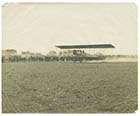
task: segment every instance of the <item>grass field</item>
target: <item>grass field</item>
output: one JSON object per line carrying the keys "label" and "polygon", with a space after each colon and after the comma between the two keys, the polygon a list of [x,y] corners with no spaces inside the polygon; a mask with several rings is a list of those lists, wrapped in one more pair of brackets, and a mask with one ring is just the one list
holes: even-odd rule
{"label": "grass field", "polygon": [[123,113],[134,112],[137,108],[137,62],[115,63],[78,63],[62,62],[64,63],[56,62],[28,62],[26,63],[3,63],[2,66],[2,112],[5,113],[105,113],[103,112],[112,113]]}

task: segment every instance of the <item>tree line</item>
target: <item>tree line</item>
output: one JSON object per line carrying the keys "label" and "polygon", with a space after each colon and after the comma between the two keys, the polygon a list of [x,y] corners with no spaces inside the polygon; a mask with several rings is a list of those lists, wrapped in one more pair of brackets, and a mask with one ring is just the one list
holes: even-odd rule
{"label": "tree line", "polygon": [[17,56],[7,56],[9,57],[5,56],[2,56],[2,62],[22,62],[35,61],[58,61],[58,57],[56,56],[51,56],[53,57],[47,56],[36,56],[24,57],[16,55]]}
{"label": "tree line", "polygon": [[93,60],[102,60],[106,57],[101,56],[99,57],[100,56],[96,57],[90,57],[84,56],[86,57],[82,56],[36,56],[24,57],[16,55],[14,56],[7,56],[9,57],[5,56],[2,56],[2,60],[3,64],[5,62],[29,62],[44,61],[49,61],[47,62],[52,61],[78,61],[82,62],[84,60],[88,61]]}

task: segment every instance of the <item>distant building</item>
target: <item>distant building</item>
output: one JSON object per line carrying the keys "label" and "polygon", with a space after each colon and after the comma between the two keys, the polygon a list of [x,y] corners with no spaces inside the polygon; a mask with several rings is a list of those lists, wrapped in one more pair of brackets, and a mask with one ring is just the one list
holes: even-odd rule
{"label": "distant building", "polygon": [[21,51],[21,56],[24,57],[28,58],[32,56],[33,57],[40,57],[44,56],[40,53],[34,53],[27,51],[23,51],[22,53]]}
{"label": "distant building", "polygon": [[45,56],[43,54],[39,53],[35,53],[34,55],[38,57],[40,57]]}
{"label": "distant building", "polygon": [[57,55],[56,51],[51,51],[46,55],[51,56],[57,56]]}
{"label": "distant building", "polygon": [[21,54],[22,57],[26,57],[27,58],[35,55],[35,54],[28,51],[22,51]]}
{"label": "distant building", "polygon": [[2,50],[2,56],[13,56],[17,55],[17,51],[13,49],[5,49],[7,50]]}

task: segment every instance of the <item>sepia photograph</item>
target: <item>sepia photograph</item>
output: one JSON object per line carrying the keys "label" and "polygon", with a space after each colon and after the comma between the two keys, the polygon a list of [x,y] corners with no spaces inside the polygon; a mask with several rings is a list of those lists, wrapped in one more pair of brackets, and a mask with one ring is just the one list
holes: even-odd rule
{"label": "sepia photograph", "polygon": [[41,3],[14,3],[5,3],[2,7],[2,55],[1,53],[2,74],[1,78],[2,84],[2,101],[2,113],[71,113],[91,113],[95,114],[100,113],[135,113],[138,109],[138,29],[138,14],[136,3]]}

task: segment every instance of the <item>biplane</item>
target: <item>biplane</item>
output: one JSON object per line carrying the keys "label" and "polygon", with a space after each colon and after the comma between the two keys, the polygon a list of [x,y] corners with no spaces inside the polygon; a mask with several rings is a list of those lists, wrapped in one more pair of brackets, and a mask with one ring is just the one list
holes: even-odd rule
{"label": "biplane", "polygon": [[61,49],[64,50],[68,50],[72,52],[72,55],[70,56],[62,56],[61,55],[60,60],[71,61],[75,61],[73,62],[78,61],[80,61],[81,62],[85,60],[85,61],[92,60],[104,60],[105,58],[105,56],[100,54],[101,55],[95,55],[97,56],[88,54],[85,52],[85,49],[109,49],[116,48],[111,44],[91,44],[93,45],[89,44],[91,45],[57,45],[56,47]]}

